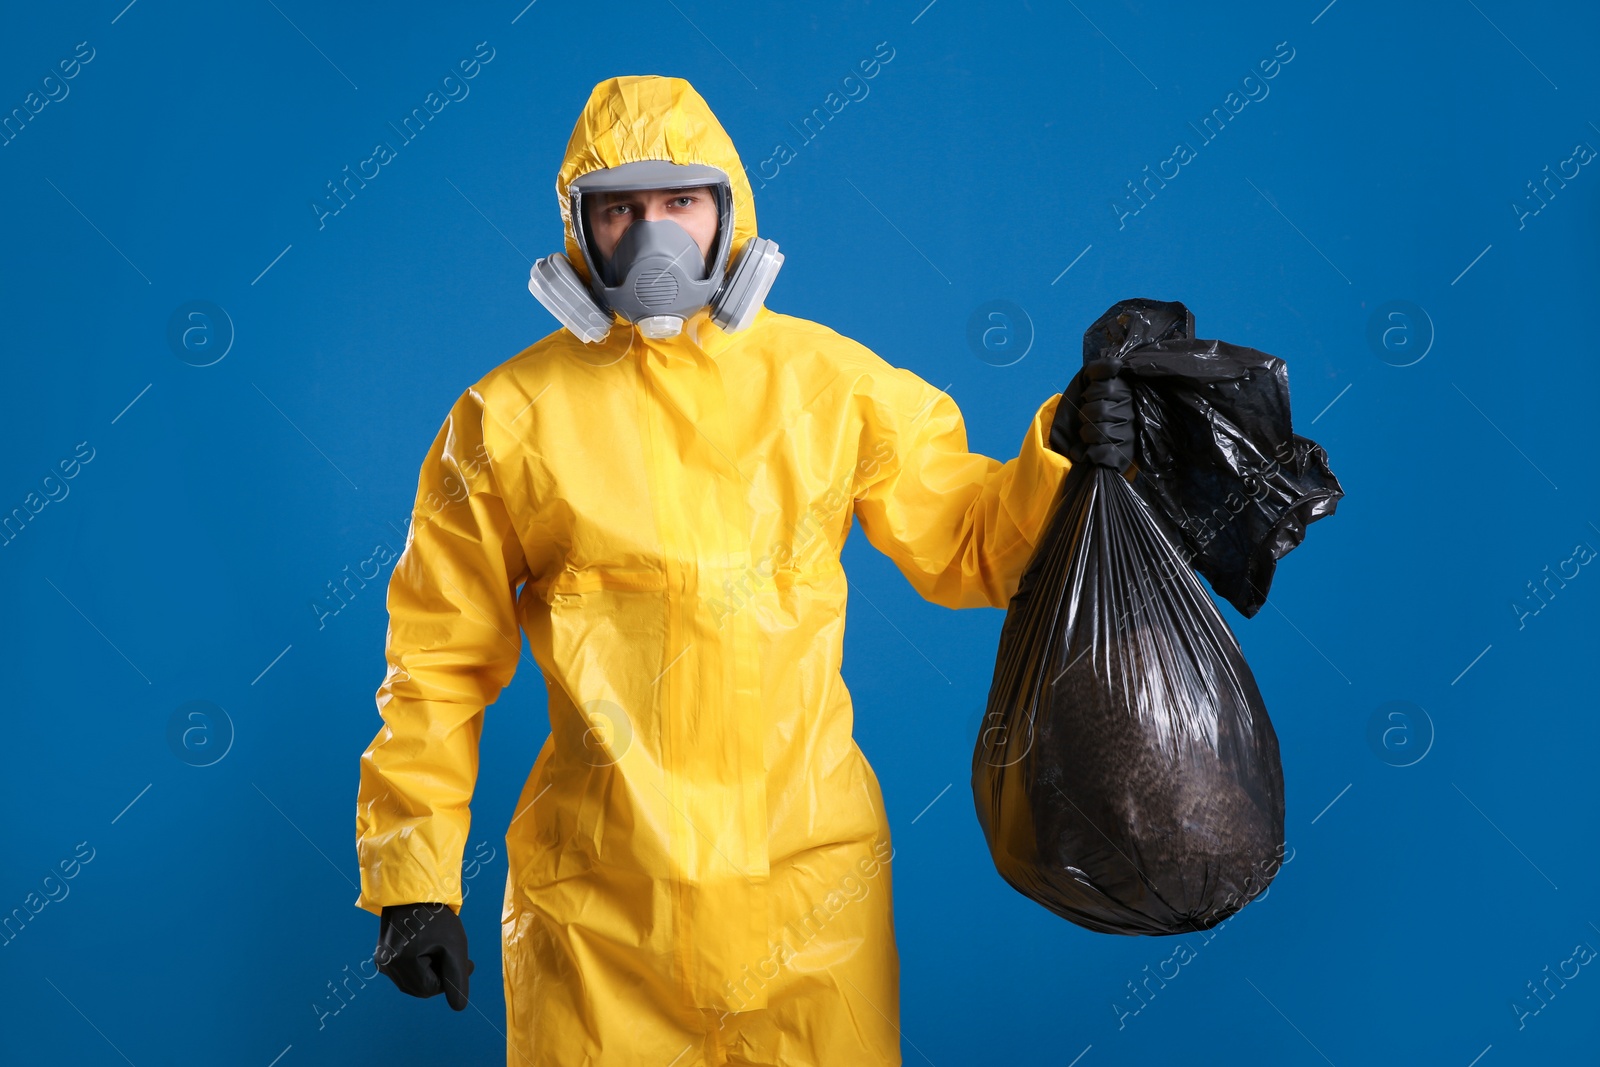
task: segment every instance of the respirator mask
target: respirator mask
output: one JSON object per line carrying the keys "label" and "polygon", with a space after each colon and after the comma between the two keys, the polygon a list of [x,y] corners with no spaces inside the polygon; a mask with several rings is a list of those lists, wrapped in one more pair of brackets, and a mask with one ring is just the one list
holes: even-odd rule
{"label": "respirator mask", "polygon": [[[714,166],[647,160],[591,172],[572,181],[569,187],[570,221],[589,276],[587,287],[563,253],[542,257],[530,271],[529,291],[572,333],[588,344],[605,340],[616,315],[637,326],[645,338],[677,337],[689,317],[709,306],[713,323],[729,333],[746,328],[755,318],[784,259],[774,241],[751,237],[730,269],[728,262],[733,236],[733,200],[728,175]],[[709,257],[702,256],[698,245],[682,226],[671,220],[632,221],[609,258],[601,258],[586,217],[587,203],[602,193],[709,187],[717,200],[718,228]]]}

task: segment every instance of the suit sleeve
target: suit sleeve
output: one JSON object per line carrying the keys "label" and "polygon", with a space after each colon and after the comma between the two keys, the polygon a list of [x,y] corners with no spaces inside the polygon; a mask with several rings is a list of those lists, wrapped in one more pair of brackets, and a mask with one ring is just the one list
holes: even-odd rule
{"label": "suit sleeve", "polygon": [[515,605],[518,584],[529,576],[524,554],[496,485],[484,436],[484,406],[477,392],[469,389],[453,406],[422,464],[410,530],[388,584],[387,672],[375,698],[383,725],[361,757],[356,839],[361,881],[357,906],[379,915],[386,904],[443,901],[459,911],[462,900],[461,863],[470,825],[469,805],[476,781],[483,713],[512,679],[523,647]]}
{"label": "suit sleeve", "polygon": [[1047,447],[1059,393],[1041,403],[1027,429],[1017,457],[1003,463],[968,449],[964,419],[953,400],[911,372],[886,364],[872,376],[859,400],[863,418],[861,453],[871,474],[858,480],[854,509],[868,540],[892,560],[924,599],[951,608],[982,606],[1007,607],[1058,499],[1071,461]]}

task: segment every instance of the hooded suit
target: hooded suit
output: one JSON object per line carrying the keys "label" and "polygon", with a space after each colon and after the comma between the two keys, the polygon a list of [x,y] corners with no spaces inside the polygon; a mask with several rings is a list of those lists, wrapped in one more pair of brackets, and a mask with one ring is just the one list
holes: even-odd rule
{"label": "hooded suit", "polygon": [[[483,713],[514,675],[524,634],[547,687],[550,725],[505,836],[510,866],[501,917],[509,1063],[545,1067],[627,1063],[860,1067],[899,1064],[898,960],[891,913],[891,836],[877,778],[852,737],[853,706],[840,672],[848,582],[839,557],[853,518],[926,599],[950,607],[1007,606],[1071,464],[1046,445],[1059,393],[1039,406],[1010,462],[969,452],[962,416],[948,395],[829,328],[762,308],[747,330],[725,334],[701,310],[677,337],[649,340],[623,322],[592,346],[559,329],[489,372],[455,401],[422,465],[411,529],[388,588],[387,674],[376,696],[384,724],[362,757],[357,826],[362,908],[436,900],[458,909]],[[732,179],[735,257],[757,230],[751,191],[732,143],[701,97],[681,78],[619,77],[596,85],[576,125],[557,179],[569,261],[584,271],[568,213],[567,184],[590,171],[648,158],[718,166]]]}

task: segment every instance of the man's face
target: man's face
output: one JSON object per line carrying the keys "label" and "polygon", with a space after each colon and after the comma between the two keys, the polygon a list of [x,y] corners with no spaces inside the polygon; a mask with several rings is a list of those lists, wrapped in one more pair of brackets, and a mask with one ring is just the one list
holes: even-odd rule
{"label": "man's face", "polygon": [[598,193],[586,205],[587,225],[603,258],[609,259],[629,226],[637,220],[671,220],[681,225],[699,247],[703,260],[708,260],[717,231],[718,217],[715,194],[710,186],[696,188]]}

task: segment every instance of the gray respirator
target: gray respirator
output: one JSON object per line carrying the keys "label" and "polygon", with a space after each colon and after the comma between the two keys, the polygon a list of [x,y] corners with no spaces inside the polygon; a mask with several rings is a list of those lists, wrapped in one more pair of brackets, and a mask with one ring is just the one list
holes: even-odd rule
{"label": "gray respirator", "polygon": [[[605,340],[617,314],[652,339],[679,335],[688,317],[709,306],[713,323],[729,333],[744,329],[753,321],[771,287],[784,258],[774,241],[751,237],[730,270],[728,261],[733,235],[733,203],[728,175],[717,167],[650,160],[589,172],[570,183],[570,220],[590,278],[587,287],[561,252],[539,259],[530,272],[529,291],[573,334],[589,344]],[[587,223],[585,198],[599,193],[700,187],[709,186],[717,199],[718,231],[709,257],[703,257],[693,238],[678,222],[639,220],[630,224],[609,259],[600,257]]]}

